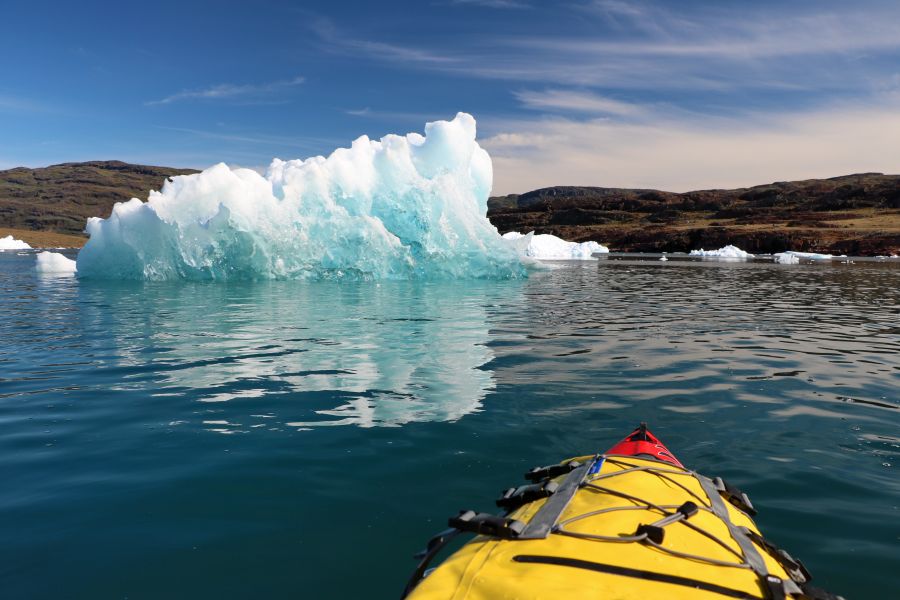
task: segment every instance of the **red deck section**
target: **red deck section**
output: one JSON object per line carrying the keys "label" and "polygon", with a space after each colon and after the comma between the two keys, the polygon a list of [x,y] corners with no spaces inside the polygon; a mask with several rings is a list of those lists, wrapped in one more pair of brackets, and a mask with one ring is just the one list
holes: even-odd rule
{"label": "red deck section", "polygon": [[648,430],[646,424],[643,423],[623,440],[608,450],[606,454],[611,454],[630,455],[634,456],[641,455],[646,455],[675,465],[684,468],[680,462],[657,437]]}

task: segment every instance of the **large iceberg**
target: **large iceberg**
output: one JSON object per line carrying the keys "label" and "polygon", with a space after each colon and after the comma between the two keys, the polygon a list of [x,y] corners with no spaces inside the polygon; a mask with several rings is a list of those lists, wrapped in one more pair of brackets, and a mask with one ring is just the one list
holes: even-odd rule
{"label": "large iceberg", "polygon": [[319,156],[304,160],[273,160],[265,175],[220,163],[196,175],[174,177],[144,203],[137,199],[115,205],[108,219],[90,218],[86,226],[91,238],[78,255],[78,277],[134,279],[382,279],[507,278],[523,276],[526,269],[515,248],[504,241],[486,217],[488,196],[492,185],[492,160],[475,140],[476,124],[473,116],[460,112],[453,120],[427,123],[424,134],[389,135],[376,142],[364,136],[326,157]]}
{"label": "large iceberg", "polygon": [[11,235],[10,235],[0,238],[0,251],[11,250],[16,250],[31,249],[31,246],[26,242],[16,239]]}
{"label": "large iceberg", "polygon": [[509,232],[502,235],[503,239],[514,243],[520,253],[527,257],[539,260],[592,260],[595,253],[600,254],[610,253],[608,248],[594,241],[580,242],[570,242],[549,234],[523,234],[519,232]]}

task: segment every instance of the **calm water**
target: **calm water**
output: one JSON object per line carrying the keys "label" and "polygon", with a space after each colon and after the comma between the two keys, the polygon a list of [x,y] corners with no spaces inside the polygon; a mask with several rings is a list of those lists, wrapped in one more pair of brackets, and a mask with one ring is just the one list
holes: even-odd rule
{"label": "calm water", "polygon": [[519,282],[320,284],[285,282],[245,284],[115,284],[36,276],[32,255],[0,253],[0,592],[4,598],[396,598],[414,564],[410,556],[460,508],[490,509],[499,490],[518,482],[526,467],[607,448],[643,419],[685,463],[710,475],[723,475],[748,491],[760,510],[758,522],[768,536],[804,560],[821,585],[852,598],[887,597],[900,586],[900,264],[811,265],[606,261],[555,268]]}

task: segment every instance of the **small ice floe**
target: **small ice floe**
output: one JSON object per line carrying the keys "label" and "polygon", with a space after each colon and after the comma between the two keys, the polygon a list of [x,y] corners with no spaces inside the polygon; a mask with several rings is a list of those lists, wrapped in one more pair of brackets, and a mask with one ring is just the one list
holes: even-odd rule
{"label": "small ice floe", "polygon": [[36,257],[37,260],[35,268],[38,273],[45,274],[64,274],[71,275],[76,273],[76,261],[68,258],[61,254],[47,251],[38,253]]}
{"label": "small ice floe", "polygon": [[514,243],[518,246],[523,245],[524,256],[540,260],[593,260],[593,253],[604,254],[609,252],[608,248],[594,241],[581,242],[570,242],[549,234],[524,234],[517,232],[508,232],[501,237]]}
{"label": "small ice floe", "polygon": [[805,252],[789,251],[773,254],[774,261],[777,263],[786,264],[798,264],[801,259],[813,261],[831,261],[834,257],[830,254],[822,254]]}
{"label": "small ice floe", "polygon": [[11,234],[7,236],[0,238],[0,251],[13,250],[24,250],[33,248],[28,243],[14,238]]}
{"label": "small ice floe", "polygon": [[689,256],[729,260],[747,260],[755,257],[755,255],[747,252],[733,245],[727,245],[717,250],[710,250],[708,251],[703,249],[690,251]]}

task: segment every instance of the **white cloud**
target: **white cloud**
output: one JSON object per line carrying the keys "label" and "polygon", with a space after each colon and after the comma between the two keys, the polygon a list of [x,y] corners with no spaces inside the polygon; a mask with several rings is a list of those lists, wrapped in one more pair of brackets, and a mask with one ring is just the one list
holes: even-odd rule
{"label": "white cloud", "polygon": [[635,116],[644,112],[643,108],[638,105],[608,98],[591,92],[555,89],[549,89],[541,91],[525,91],[513,92],[518,100],[527,108],[542,110],[552,109],[595,114],[608,114],[624,116]]}
{"label": "white cloud", "polygon": [[214,85],[206,88],[194,90],[185,90],[158,100],[147,102],[148,105],[154,105],[169,104],[181,101],[230,99],[267,96],[285,89],[299,85],[306,80],[302,77],[295,77],[291,79],[282,80],[260,84],[239,84],[227,83]]}
{"label": "white cloud", "polygon": [[579,185],[613,187],[654,188],[675,191],[749,186],[771,181],[826,177],[857,172],[900,172],[900,104],[891,103],[882,105],[833,107],[810,112],[746,116],[740,119],[702,119],[662,115],[634,123],[599,120],[562,119],[503,123],[499,133],[479,141],[493,156],[495,194],[518,193],[554,185]]}

